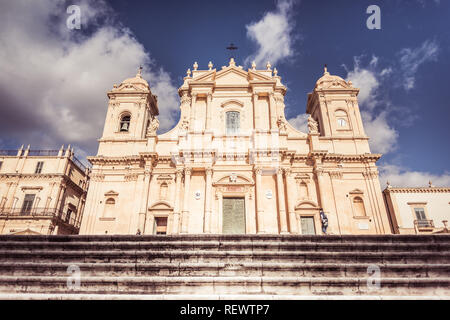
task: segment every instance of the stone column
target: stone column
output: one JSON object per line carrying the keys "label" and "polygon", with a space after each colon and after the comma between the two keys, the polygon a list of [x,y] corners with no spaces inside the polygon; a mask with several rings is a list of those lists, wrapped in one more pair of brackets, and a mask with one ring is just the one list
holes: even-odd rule
{"label": "stone column", "polygon": [[212,188],[212,170],[211,168],[207,168],[205,172],[206,174],[206,181],[205,202],[205,207],[204,228],[204,232],[207,233],[211,233],[211,220],[212,210],[211,206]]}
{"label": "stone column", "polygon": [[189,203],[191,199],[190,194],[190,188],[191,172],[192,168],[185,168],[185,172],[184,195],[183,203],[182,220],[181,233],[188,233],[189,211]]}
{"label": "stone column", "polygon": [[258,109],[257,108],[258,95],[257,93],[253,93],[252,97],[253,99],[254,121],[253,125],[255,130],[256,129],[261,129],[260,126],[260,114]]}
{"label": "stone column", "polygon": [[277,123],[277,119],[276,106],[274,98],[274,94],[272,91],[269,95],[269,101],[270,119],[270,128],[273,130],[278,129]]}
{"label": "stone column", "polygon": [[190,114],[190,130],[193,131],[195,130],[195,107],[197,95],[196,93],[192,93],[191,105]]}
{"label": "stone column", "polygon": [[262,168],[257,168],[255,169],[256,177],[256,188],[257,196],[256,194],[257,200],[257,222],[258,224],[257,233],[263,233],[265,232],[264,223],[264,216],[263,201],[262,179],[261,174],[262,176]]}
{"label": "stone column", "polygon": [[[320,204],[328,218],[328,222],[329,226],[327,232],[327,233],[332,234],[335,232],[341,233],[340,229],[339,222],[336,212],[331,211],[332,209],[336,210],[333,203],[330,204],[327,196],[334,197],[334,192],[333,188],[331,184],[327,182],[323,168],[318,166],[314,171],[317,177],[320,199]],[[331,195],[327,195],[326,190],[332,190],[330,194]],[[328,182],[330,181],[328,178]]]}
{"label": "stone column", "polygon": [[212,94],[210,93],[207,94],[206,105],[206,121],[205,130],[210,130],[211,128],[211,123],[212,105],[211,106],[212,98]]}
{"label": "stone column", "polygon": [[285,234],[289,233],[287,227],[287,220],[285,202],[284,185],[283,176],[283,172],[281,168],[278,168],[277,173],[277,190],[279,207],[280,223],[280,230],[281,234]]}
{"label": "stone column", "polygon": [[216,193],[216,198],[218,201],[218,206],[217,227],[217,231],[220,235],[222,233],[223,229],[223,196],[222,192],[218,191]]}
{"label": "stone column", "polygon": [[290,225],[289,223],[291,233],[298,233],[298,225],[295,210],[296,193],[295,182],[291,174],[291,169],[284,169],[285,177],[286,177],[287,191],[287,199],[288,205],[289,219]]}
{"label": "stone column", "polygon": [[148,211],[148,202],[150,186],[150,181],[152,170],[152,169],[148,167],[148,165],[147,164],[144,172],[143,187],[143,196],[141,199],[141,203],[139,211],[139,215],[138,228],[141,232],[141,234],[145,234],[146,222],[146,218]]}
{"label": "stone column", "polygon": [[181,185],[182,173],[182,169],[177,169],[176,174],[176,188],[174,205],[174,209],[173,230],[173,234],[178,234],[179,232],[180,212],[180,203]]}

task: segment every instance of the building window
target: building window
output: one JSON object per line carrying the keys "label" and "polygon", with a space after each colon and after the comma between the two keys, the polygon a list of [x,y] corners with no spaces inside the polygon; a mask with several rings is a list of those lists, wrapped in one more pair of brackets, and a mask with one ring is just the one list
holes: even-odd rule
{"label": "building window", "polygon": [[131,116],[129,115],[124,115],[121,117],[120,126],[120,132],[127,132],[129,131]]}
{"label": "building window", "polygon": [[34,200],[35,198],[35,194],[25,194],[24,200],[21,211],[22,214],[26,214],[27,215],[31,213],[31,208],[32,210]]}
{"label": "building window", "polygon": [[347,123],[345,119],[341,118],[340,118],[336,121],[338,121],[338,125],[341,127],[346,127],[347,125]]}
{"label": "building window", "polygon": [[38,163],[37,161],[37,165],[35,170],[35,174],[40,174],[42,171],[43,166],[44,162],[43,161],[39,161]]}
{"label": "building window", "polygon": [[414,208],[414,212],[416,217],[418,227],[420,228],[425,227],[431,227],[431,221],[427,220],[426,214],[425,213],[425,209],[422,207],[418,208]]}
{"label": "building window", "polygon": [[3,162],[1,160],[0,163],[0,170],[1,170]]}
{"label": "building window", "polygon": [[347,113],[343,110],[338,110],[335,112],[335,116],[337,120],[338,128],[348,128],[348,118]]}
{"label": "building window", "polygon": [[240,113],[236,111],[230,111],[226,113],[226,133],[229,135],[238,134],[240,130]]}
{"label": "building window", "polygon": [[355,213],[355,216],[360,217],[366,216],[366,213],[364,203],[362,198],[360,197],[354,197],[353,200],[353,205]]}
{"label": "building window", "polygon": [[154,234],[160,235],[164,235],[167,234],[167,217],[156,217],[154,221]]}

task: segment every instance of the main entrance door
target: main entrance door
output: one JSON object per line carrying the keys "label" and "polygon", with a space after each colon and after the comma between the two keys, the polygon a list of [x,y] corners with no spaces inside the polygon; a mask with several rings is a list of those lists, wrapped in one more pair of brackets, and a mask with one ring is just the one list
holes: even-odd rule
{"label": "main entrance door", "polygon": [[223,228],[222,232],[225,234],[245,234],[245,202],[244,198],[223,198]]}

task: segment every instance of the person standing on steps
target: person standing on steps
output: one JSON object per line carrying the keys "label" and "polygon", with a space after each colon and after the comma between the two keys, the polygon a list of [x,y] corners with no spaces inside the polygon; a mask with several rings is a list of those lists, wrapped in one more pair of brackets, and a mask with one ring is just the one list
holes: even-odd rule
{"label": "person standing on steps", "polygon": [[319,208],[320,216],[322,227],[322,232],[325,234],[327,234],[328,223],[328,219],[326,215],[323,210],[323,208]]}

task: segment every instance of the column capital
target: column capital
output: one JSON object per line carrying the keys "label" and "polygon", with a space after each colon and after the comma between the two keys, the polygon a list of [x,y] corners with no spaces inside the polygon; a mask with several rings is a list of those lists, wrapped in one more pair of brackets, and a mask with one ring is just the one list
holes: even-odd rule
{"label": "column capital", "polygon": [[186,176],[187,175],[190,176],[192,172],[192,168],[186,167],[188,168],[184,168],[184,172]]}
{"label": "column capital", "polygon": [[277,168],[276,171],[278,176],[282,176],[283,174],[283,169],[281,168]]}
{"label": "column capital", "polygon": [[183,169],[179,169],[181,168],[175,170],[177,171],[175,172],[177,180],[179,177],[180,179],[183,173]]}
{"label": "column capital", "polygon": [[213,169],[209,167],[205,169],[206,176],[207,175],[212,175],[213,171]]}
{"label": "column capital", "polygon": [[255,167],[254,170],[257,175],[261,175],[262,173],[262,167],[258,166],[259,167]]}
{"label": "column capital", "polygon": [[290,168],[285,168],[281,169],[283,170],[285,176],[287,177],[291,176],[292,173],[292,169]]}

